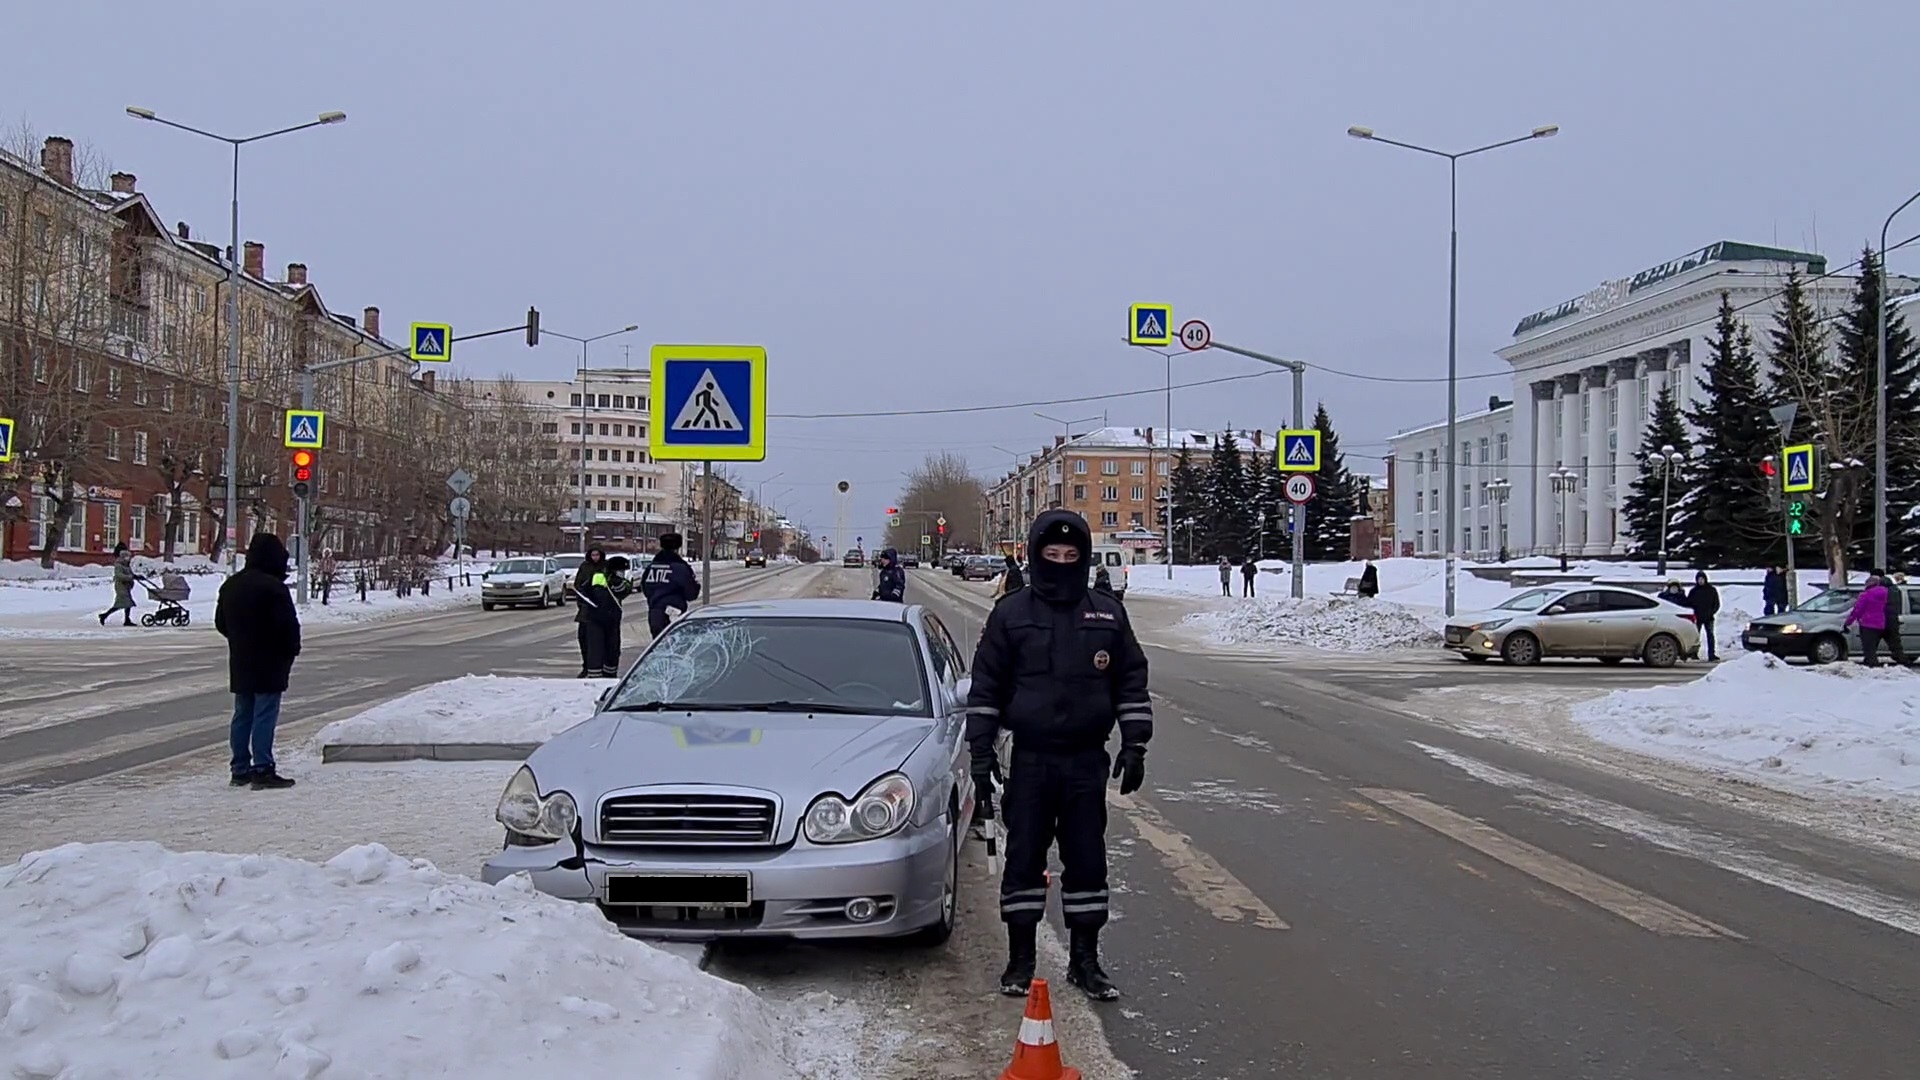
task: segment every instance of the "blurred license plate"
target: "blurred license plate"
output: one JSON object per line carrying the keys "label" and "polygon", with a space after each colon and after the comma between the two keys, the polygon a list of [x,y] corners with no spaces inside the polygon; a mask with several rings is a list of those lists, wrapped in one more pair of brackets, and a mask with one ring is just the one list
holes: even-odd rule
{"label": "blurred license plate", "polygon": [[694,907],[745,907],[751,904],[750,874],[745,873],[718,874],[647,875],[635,874],[609,874],[606,879],[607,903],[617,905]]}

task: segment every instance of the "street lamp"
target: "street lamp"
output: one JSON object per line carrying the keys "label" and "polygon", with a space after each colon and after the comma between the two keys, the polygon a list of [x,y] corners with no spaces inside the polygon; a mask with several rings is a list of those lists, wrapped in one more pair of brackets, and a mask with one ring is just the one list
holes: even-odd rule
{"label": "street lamp", "polygon": [[1667,573],[1669,554],[1670,483],[1673,472],[1685,464],[1687,457],[1670,444],[1663,444],[1657,452],[1647,456],[1646,461],[1648,466],[1658,471],[1662,480],[1662,494],[1657,574],[1663,578]]}
{"label": "street lamp", "polygon": [[1508,559],[1506,514],[1505,510],[1512,486],[1509,480],[1503,476],[1486,482],[1485,487],[1496,503],[1499,553],[1499,561],[1505,563]]}
{"label": "street lamp", "polygon": [[[238,531],[237,475],[239,446],[240,355],[239,332],[239,287],[241,252],[238,206],[240,148],[247,144],[316,127],[344,122],[348,117],[341,110],[322,112],[313,120],[251,136],[235,137],[221,135],[158,116],[153,110],[129,105],[125,112],[135,118],[153,122],[228,144],[232,150],[232,179],[230,213],[230,245],[227,262],[228,382],[226,461],[225,528],[232,538],[226,545],[229,568],[237,567]],[[305,550],[300,553],[302,567],[307,563]],[[307,523],[302,522],[302,536]]]}
{"label": "street lamp", "polygon": [[[588,503],[587,491],[589,466],[587,440],[589,430],[588,411],[592,398],[587,385],[588,347],[591,343],[638,330],[637,324],[631,324],[620,329],[588,337],[580,337],[543,328],[542,333],[579,343],[581,347],[579,378],[581,407],[580,420],[580,484],[578,500],[578,520],[581,536],[581,552],[585,552],[589,545],[589,530],[587,521]],[[659,388],[649,387],[649,393],[657,392]]]}
{"label": "street lamp", "polygon": [[1071,420],[1064,420],[1045,414],[1034,412],[1034,416],[1062,425],[1068,440],[1072,439],[1071,427],[1076,424],[1088,423],[1098,420],[1102,420],[1103,416],[1098,415]]}
{"label": "street lamp", "polygon": [[1887,312],[1889,305],[1887,265],[1887,237],[1892,222],[1897,215],[1920,198],[1919,191],[1902,202],[1886,219],[1880,235],[1879,256],[1879,285],[1876,342],[1875,464],[1874,565],[1884,568],[1888,565],[1887,502],[1887,414],[1888,380],[1887,341],[1888,337]]}
{"label": "street lamp", "polygon": [[1445,613],[1450,616],[1456,613],[1457,578],[1457,552],[1455,491],[1457,463],[1457,284],[1458,280],[1457,165],[1461,159],[1517,144],[1550,137],[1558,133],[1558,124],[1535,127],[1529,134],[1458,152],[1447,152],[1378,136],[1370,127],[1352,126],[1346,130],[1349,136],[1366,141],[1376,142],[1446,159],[1449,163],[1450,219],[1448,364],[1447,391],[1447,443],[1445,526]]}
{"label": "street lamp", "polygon": [[1577,487],[1579,479],[1579,474],[1563,466],[1549,474],[1552,492],[1559,497],[1558,545],[1560,549],[1560,569],[1563,574],[1569,571],[1569,565],[1566,542],[1567,526],[1567,500]]}

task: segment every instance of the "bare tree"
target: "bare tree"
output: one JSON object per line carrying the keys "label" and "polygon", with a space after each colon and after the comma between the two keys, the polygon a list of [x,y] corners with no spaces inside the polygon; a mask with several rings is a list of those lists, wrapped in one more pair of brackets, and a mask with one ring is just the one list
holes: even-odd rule
{"label": "bare tree", "polygon": [[1861,394],[1859,387],[1843,377],[1834,352],[1830,328],[1814,308],[1797,273],[1789,274],[1769,336],[1769,356],[1774,387],[1781,399],[1795,403],[1802,422],[1813,431],[1825,463],[1826,483],[1813,502],[1814,516],[1832,582],[1844,585],[1848,572],[1847,549],[1871,492],[1869,475],[1858,464],[1871,455],[1874,437],[1872,399]]}
{"label": "bare tree", "polygon": [[894,548],[919,549],[919,536],[935,533],[937,517],[944,516],[947,520],[944,546],[983,550],[984,538],[981,527],[981,509],[985,504],[985,489],[963,457],[951,450],[927,455],[920,466],[908,474],[906,487],[900,495],[901,524],[889,527],[888,544]]}

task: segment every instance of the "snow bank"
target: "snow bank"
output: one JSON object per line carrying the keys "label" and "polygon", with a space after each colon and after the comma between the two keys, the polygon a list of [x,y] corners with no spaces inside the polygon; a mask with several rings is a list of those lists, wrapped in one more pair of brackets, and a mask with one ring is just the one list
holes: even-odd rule
{"label": "snow bank", "polygon": [[1368,652],[1439,645],[1441,621],[1434,613],[1386,600],[1309,596],[1301,601],[1254,599],[1219,610],[1190,615],[1183,621],[1203,631],[1213,641],[1220,644],[1289,644],[1342,652]]}
{"label": "snow bank", "polygon": [[367,745],[491,743],[541,743],[590,717],[599,695],[611,685],[607,681],[471,675],[423,687],[353,716],[327,724],[315,738],[316,745],[362,744]]}
{"label": "snow bank", "polygon": [[1574,706],[1573,718],[1601,741],[1637,751],[1719,769],[1791,790],[1920,799],[1920,676],[1900,668],[1869,669],[1849,663],[1817,667],[1791,666],[1766,654],[1744,654],[1692,683],[1618,691]]}
{"label": "snow bank", "polygon": [[[75,565],[57,563],[51,568],[43,568],[37,558],[0,560],[0,581],[40,582],[75,579],[110,579],[112,572],[111,563]],[[132,561],[136,573],[157,578],[161,572],[176,572],[188,575],[197,575],[221,572],[221,568],[202,555],[180,555],[170,564],[158,558],[138,556]]]}
{"label": "snow bank", "polygon": [[764,1004],[746,989],[705,974],[684,960],[618,934],[594,908],[538,895],[519,878],[492,888],[369,845],[348,849],[323,865],[264,855],[178,854],[148,842],[61,846],[0,869],[0,1075],[34,1078],[394,1078],[459,1077],[470,1080],[597,1075],[623,1062],[647,1076],[711,1080],[792,1080]]}
{"label": "snow bank", "polygon": [[[111,603],[113,592],[106,574],[79,574],[85,568],[64,567],[76,574],[51,579],[0,581],[0,636],[92,636],[127,633],[116,614],[103,629],[94,617]],[[299,611],[303,626],[320,626],[368,622],[414,613],[478,605],[481,578],[475,570],[472,585],[447,588],[444,574],[435,579],[432,592],[401,598],[388,591],[370,591],[367,602],[359,601],[350,586],[335,588],[330,603],[322,606],[316,589],[310,604]],[[218,572],[189,573],[190,597],[184,605],[192,615],[189,630],[211,631],[219,586],[224,579]],[[144,585],[136,582],[134,619],[157,609],[158,603],[148,598]]]}

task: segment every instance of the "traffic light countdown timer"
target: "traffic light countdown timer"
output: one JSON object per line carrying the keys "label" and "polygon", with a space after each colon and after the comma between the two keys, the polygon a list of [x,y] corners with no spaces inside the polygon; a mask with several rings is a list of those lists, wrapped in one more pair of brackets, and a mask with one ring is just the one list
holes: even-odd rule
{"label": "traffic light countdown timer", "polygon": [[307,449],[294,449],[291,454],[293,477],[293,492],[298,499],[306,499],[310,496],[313,467],[315,460],[314,452]]}

